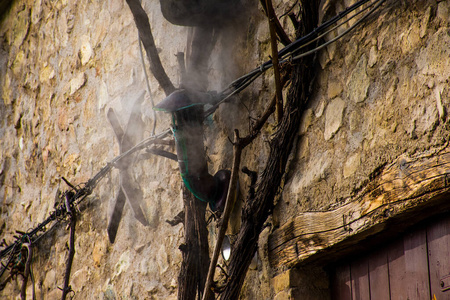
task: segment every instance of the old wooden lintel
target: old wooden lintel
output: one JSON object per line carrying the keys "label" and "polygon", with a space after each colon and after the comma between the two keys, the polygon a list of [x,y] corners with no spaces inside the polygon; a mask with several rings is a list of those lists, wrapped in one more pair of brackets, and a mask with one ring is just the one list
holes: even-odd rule
{"label": "old wooden lintel", "polygon": [[385,167],[383,171],[344,205],[333,210],[320,212],[307,212],[303,213],[273,232],[269,238],[269,259],[272,267],[279,270],[314,262],[323,264],[342,256],[351,254],[358,250],[363,241],[368,243],[380,236],[385,238],[390,237],[425,219],[443,212],[450,211],[450,148],[436,154],[412,158],[401,156],[389,165]]}

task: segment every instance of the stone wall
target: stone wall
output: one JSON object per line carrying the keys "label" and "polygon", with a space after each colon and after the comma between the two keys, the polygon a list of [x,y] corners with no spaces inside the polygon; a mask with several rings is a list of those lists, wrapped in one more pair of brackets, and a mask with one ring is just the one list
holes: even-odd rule
{"label": "stone wall", "polygon": [[[303,117],[302,125],[299,131],[300,138],[282,196],[275,209],[272,220],[275,227],[280,226],[301,213],[311,211],[325,211],[348,203],[357,192],[363,188],[378,171],[401,155],[413,157],[425,154],[431,155],[448,146],[450,127],[449,117],[450,99],[449,79],[450,75],[450,53],[449,2],[421,1],[398,2],[388,1],[379,14],[372,18],[357,30],[320,53],[320,66],[314,88],[314,95]],[[298,291],[298,286],[305,282],[305,275],[312,270],[305,270],[294,276],[289,272],[283,273],[274,278],[273,283],[277,299],[324,299],[319,296],[326,283],[315,281],[320,287],[312,285],[309,293],[304,290]],[[337,1],[329,5],[329,14],[333,15],[349,4]]]}
{"label": "stone wall", "polygon": [[[132,104],[145,91],[142,118],[146,126],[145,137],[151,134],[154,118],[151,101],[158,103],[165,94],[150,74],[151,94],[147,91],[138,46],[137,31],[127,5],[123,0],[93,1],[36,1],[18,0],[0,22],[0,137],[2,150],[0,156],[0,236],[10,242],[15,230],[27,230],[45,219],[54,208],[56,190],[66,188],[62,175],[75,184],[83,184],[119,153],[119,147],[105,113],[111,108],[115,110],[123,127],[127,123]],[[302,290],[273,277],[267,259],[266,241],[271,230],[304,211],[325,210],[348,201],[353,192],[366,184],[372,172],[405,152],[410,155],[438,149],[448,141],[450,104],[448,83],[450,72],[449,2],[423,1],[401,2],[387,1],[380,12],[358,29],[320,53],[313,99],[305,113],[284,189],[267,227],[261,235],[256,267],[249,270],[242,293],[244,299],[279,299]],[[113,201],[118,192],[118,171],[114,171],[102,181],[83,205],[76,233],[76,251],[71,280],[76,299],[176,299],[177,278],[182,256],[177,247],[184,241],[182,224],[171,226],[165,222],[182,211],[181,184],[177,163],[154,156],[134,163],[131,172],[144,193],[143,211],[150,225],[144,228],[133,216],[132,210],[126,205],[115,244],[109,244],[106,228]],[[270,53],[269,34],[264,16],[256,1],[248,2],[246,17],[220,30],[210,65],[210,90],[219,90],[232,80],[266,61]],[[273,75],[269,70],[234,102],[224,104],[206,123],[206,143],[211,173],[231,166],[231,145],[228,140],[235,127],[245,134],[251,118],[259,117],[274,92]],[[38,299],[60,299],[67,251],[68,230],[61,226],[40,241],[34,256],[33,267]],[[163,65],[176,87],[180,80],[175,53],[185,51],[190,29],[169,24],[162,16],[158,1],[144,1]],[[274,120],[270,118],[259,139],[244,151],[242,162],[252,170],[261,171],[267,158],[269,137],[276,130]],[[324,1],[324,15],[332,16],[356,1]],[[6,285],[0,296],[12,299],[19,297],[21,277]],[[280,16],[289,9],[294,1],[279,1],[275,11]],[[158,133],[169,126],[166,115],[156,115]],[[280,20],[293,38],[293,27],[286,16]],[[229,233],[236,233],[240,218],[236,213]],[[240,178],[240,188],[243,196],[248,187],[247,178]],[[210,226],[210,233],[214,237],[215,226]],[[30,283],[26,294],[31,295]]]}
{"label": "stone wall", "polygon": [[[304,115],[303,124],[300,130],[300,140],[290,175],[275,214],[277,221],[282,224],[299,212],[323,210],[340,205],[350,199],[353,193],[365,185],[372,173],[402,154],[413,155],[440,148],[448,141],[449,126],[448,122],[450,61],[448,59],[450,39],[449,31],[448,2],[417,1],[407,5],[387,2],[380,13],[354,32],[321,52],[319,74],[314,87],[314,97]],[[339,12],[344,5],[338,2],[334,6]]]}
{"label": "stone wall", "polygon": [[[0,220],[1,236],[10,241],[15,230],[27,230],[45,219],[53,209],[57,189],[66,190],[67,186],[59,179],[63,176],[74,184],[82,184],[98,172],[109,161],[119,154],[119,146],[105,114],[112,107],[125,127],[133,103],[146,89],[138,46],[137,30],[127,4],[120,0],[108,1],[15,1],[1,23],[1,125],[0,130],[1,148],[1,216]],[[137,161],[133,168],[133,176],[141,186],[145,201],[141,205],[150,225],[144,228],[133,216],[132,210],[126,205],[115,244],[109,244],[106,228],[113,201],[117,194],[119,185],[118,172],[114,171],[101,182],[84,204],[78,223],[75,242],[76,252],[72,270],[71,283],[76,299],[175,298],[181,254],[177,247],[184,241],[182,224],[172,227],[165,222],[183,209],[177,163],[153,156],[149,160]],[[42,241],[35,252],[33,266],[38,299],[60,299],[64,276],[68,230],[61,226]],[[146,8],[152,21],[156,43],[163,48],[160,54],[170,77],[176,83],[178,79],[178,67],[174,54],[184,50],[187,29],[165,23],[156,1],[146,2]],[[146,136],[150,136],[154,118],[150,96],[146,91],[141,118],[146,125]],[[19,297],[20,276],[5,287],[0,296],[14,299]],[[151,76],[152,97],[157,101],[165,95]],[[168,128],[168,120],[160,116],[156,131]],[[31,284],[27,292],[31,296]]]}

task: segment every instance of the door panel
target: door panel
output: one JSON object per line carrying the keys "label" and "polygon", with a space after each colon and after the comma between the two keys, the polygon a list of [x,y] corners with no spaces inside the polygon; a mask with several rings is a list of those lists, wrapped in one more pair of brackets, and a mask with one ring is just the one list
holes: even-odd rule
{"label": "door panel", "polygon": [[390,298],[389,276],[388,263],[388,254],[386,249],[375,252],[369,256],[369,267],[370,295],[372,300],[379,299],[384,299],[389,300]]}
{"label": "door panel", "polygon": [[370,300],[369,280],[368,265],[368,261],[365,257],[364,259],[360,259],[355,261],[351,263],[351,268],[352,290],[352,300]]}
{"label": "door panel", "polygon": [[351,285],[350,265],[346,263],[336,267],[332,275],[331,283],[331,287],[332,299],[339,300],[352,300]]}
{"label": "door panel", "polygon": [[437,300],[450,300],[450,290],[442,291],[441,280],[447,285],[450,280],[444,278],[445,276],[450,275],[450,251],[449,253],[450,245],[450,218],[427,227],[427,235],[429,259],[430,283],[432,296],[435,295]]}
{"label": "door panel", "polygon": [[[438,220],[433,223],[421,227],[403,235],[393,242],[360,258],[347,261],[343,261],[341,265],[335,268],[331,277],[333,288],[331,298],[340,300],[357,299],[365,299],[376,300],[380,299],[401,300],[420,300],[424,299],[441,300],[450,300],[450,217],[443,220]],[[449,288],[443,291],[442,285]]]}
{"label": "door panel", "polygon": [[426,234],[426,230],[422,229],[410,234],[405,235],[404,240],[405,272],[405,283],[407,299],[414,300],[430,299],[430,294],[427,253]]}

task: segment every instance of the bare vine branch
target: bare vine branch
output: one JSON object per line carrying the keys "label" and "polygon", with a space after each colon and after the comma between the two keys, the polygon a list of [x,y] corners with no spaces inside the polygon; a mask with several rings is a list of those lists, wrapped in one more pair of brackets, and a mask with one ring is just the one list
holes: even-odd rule
{"label": "bare vine branch", "polygon": [[280,69],[278,55],[278,51],[276,35],[276,24],[275,20],[277,19],[273,8],[271,0],[265,0],[266,6],[266,11],[269,23],[270,40],[271,42],[272,58],[274,74],[276,91],[276,103],[277,121],[280,122],[282,118],[283,114],[283,109],[282,88],[280,76]]}
{"label": "bare vine branch", "polygon": [[212,292],[211,288],[213,281],[216,266],[217,262],[220,252],[223,240],[227,229],[228,223],[229,218],[234,204],[235,196],[237,185],[240,162],[241,159],[242,147],[239,142],[239,134],[238,130],[235,130],[235,134],[233,148],[233,165],[227,197],[224,211],[214,250],[212,259],[210,263],[206,282],[203,296],[202,300],[206,300],[209,299]]}
{"label": "bare vine branch", "polygon": [[[249,144],[257,137],[261,130],[264,125],[275,110],[276,102],[277,98],[275,94],[274,96],[261,117],[255,122],[251,128],[249,133],[247,136],[240,139],[240,143],[243,149]],[[285,86],[289,79],[291,75],[291,69],[289,66],[285,71],[281,79],[281,89]]]}
{"label": "bare vine branch", "polygon": [[187,190],[187,188],[183,187],[183,196],[185,212],[184,216],[185,242],[179,248],[182,252],[183,259],[178,279],[178,300],[189,300],[196,299],[196,295],[200,295],[204,288],[205,278],[208,270],[209,260],[208,229],[207,231],[205,218],[206,206],[207,204],[196,199],[194,195]]}
{"label": "bare vine branch", "polygon": [[[22,249],[26,249],[27,253],[27,257],[23,276],[23,280],[21,290],[21,299],[24,300],[26,299],[26,288],[28,280],[28,278],[31,272],[32,250],[31,244],[29,243],[25,243],[22,245]],[[32,298],[35,299],[34,286],[34,282],[33,284],[33,293]]]}
{"label": "bare vine branch", "polygon": [[[275,16],[274,20],[275,28],[277,34],[279,38],[281,43],[286,46],[292,43],[292,42],[284,30],[279,21]],[[266,0],[260,0],[260,2],[267,16],[269,17],[269,13],[268,8],[266,2]]]}
{"label": "bare vine branch", "polygon": [[139,0],[126,0],[127,3],[133,15],[135,22],[137,28],[139,33],[139,36],[143,44],[146,51],[152,73],[157,80],[160,85],[163,89],[166,95],[168,95],[174,91],[175,91],[175,88],[164,69],[160,60],[154,40],[151,29],[148,17],[145,11],[140,4]]}
{"label": "bare vine branch", "polygon": [[[183,191],[184,208],[185,216],[184,220],[185,238],[185,243],[179,247],[182,252],[183,259],[178,279],[178,300],[190,300],[200,298],[204,289],[208,267],[210,264],[209,254],[208,233],[205,217],[206,207],[206,203],[198,200],[184,186]],[[181,86],[200,91],[205,91],[208,84],[208,62],[213,48],[216,41],[215,33],[212,27],[196,27],[192,29],[192,35],[188,42],[187,48],[186,63],[183,59],[184,55],[177,55],[181,73],[186,73],[181,78]],[[214,299],[211,297],[206,300]]]}
{"label": "bare vine branch", "polygon": [[[274,199],[279,190],[280,184],[284,174],[289,155],[294,143],[292,138],[298,131],[301,114],[310,94],[309,87],[313,79],[314,64],[315,60],[309,58],[298,62],[294,67],[291,89],[286,100],[285,112],[274,137],[272,141],[268,160],[260,178],[254,198],[247,198],[243,211],[241,228],[236,241],[233,246],[229,263],[228,275],[232,278],[221,295],[221,299],[238,299],[248,268],[257,248],[259,235],[274,204]],[[301,0],[302,23],[297,33],[300,37],[315,28],[318,18],[318,1]]]}
{"label": "bare vine branch", "polygon": [[76,217],[76,212],[71,210],[71,209],[68,197],[66,197],[66,208],[70,217],[70,225],[69,248],[69,253],[67,261],[66,266],[64,281],[64,285],[62,291],[63,293],[61,299],[65,300],[68,293],[72,291],[72,290],[69,284],[70,276],[73,260],[75,253],[75,239]]}

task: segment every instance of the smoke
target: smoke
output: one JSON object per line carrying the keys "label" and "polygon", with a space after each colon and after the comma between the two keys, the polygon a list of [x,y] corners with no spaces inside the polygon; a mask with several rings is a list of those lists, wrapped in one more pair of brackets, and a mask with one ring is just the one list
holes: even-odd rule
{"label": "smoke", "polygon": [[[191,27],[188,33],[185,57],[186,65],[186,71],[179,88],[198,91],[220,91],[236,78],[255,66],[251,62],[245,61],[242,54],[246,55],[252,49],[246,49],[249,29],[250,20],[254,21],[257,8],[257,1],[235,0],[160,0],[162,14],[172,24]],[[221,106],[226,108],[225,116],[216,116],[216,124],[209,122],[211,126],[219,125],[220,128],[225,128],[225,134],[232,137],[232,132],[235,127],[247,128],[246,117],[248,113],[242,105],[234,99],[233,104],[229,103]],[[185,69],[183,64],[179,70]],[[214,132],[215,136],[222,133]]]}
{"label": "smoke", "polygon": [[[250,68],[254,67],[252,62],[245,60],[246,54],[253,50],[244,48],[248,45],[248,26],[253,14],[257,8],[256,2],[244,9],[242,0],[227,0],[223,1],[213,0],[180,1],[172,0],[160,0],[163,16],[172,24],[191,27],[188,32],[185,59],[180,59],[180,54],[177,54],[181,76],[181,82],[180,87],[189,91],[220,91],[233,80]],[[189,131],[189,126],[178,123],[177,151],[179,161],[185,159],[189,166],[189,173],[193,172],[196,178],[201,178],[202,185],[193,181],[187,184],[195,189],[213,184],[207,184],[209,178],[220,168],[229,168],[232,160],[232,146],[228,141],[227,136],[232,137],[232,133],[235,128],[248,129],[247,118],[248,112],[242,104],[233,99],[233,103],[226,103],[222,106],[225,110],[214,116],[215,120],[209,119],[206,126],[201,126]],[[203,129],[206,129],[206,143],[204,143]],[[179,142],[185,146],[184,151],[180,151]],[[210,160],[206,160],[206,155],[217,158]],[[192,103],[199,103],[198,99],[192,99]],[[185,113],[190,113],[190,107]],[[213,165],[206,162],[212,161]],[[182,171],[186,168],[180,167]],[[182,154],[187,155],[186,159]],[[258,46],[257,41],[254,46]],[[182,129],[182,125],[187,127]],[[170,95],[165,101],[169,100]]]}

